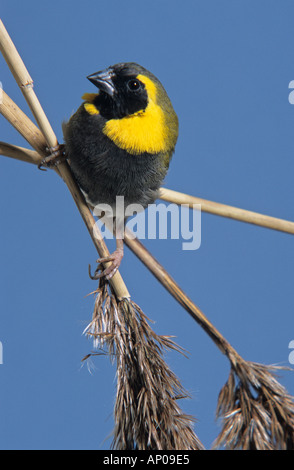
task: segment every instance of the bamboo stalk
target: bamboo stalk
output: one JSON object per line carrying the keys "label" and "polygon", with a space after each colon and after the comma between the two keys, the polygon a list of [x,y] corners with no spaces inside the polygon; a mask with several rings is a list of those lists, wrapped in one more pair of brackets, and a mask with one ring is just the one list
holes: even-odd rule
{"label": "bamboo stalk", "polygon": [[[44,147],[44,136],[49,147],[56,147],[58,143],[57,139],[47,118],[32,87],[32,80],[26,68],[6,30],[0,19],[0,49],[25,97],[41,130],[42,134],[38,131],[36,127],[23,112],[20,113],[18,108],[4,91],[3,94],[4,98],[0,108],[0,113],[25,136],[27,130],[33,134],[29,136],[30,144],[44,155],[46,148],[46,144]],[[86,225],[100,257],[105,257],[109,256],[109,252],[100,232],[81,192],[71,173],[68,163],[65,161],[58,164],[58,170],[64,181],[67,185],[82,217]],[[130,295],[124,282],[118,270],[110,281],[112,287],[118,299],[130,298]]]}
{"label": "bamboo stalk", "polygon": [[203,199],[165,188],[160,189],[159,197],[165,201],[177,204],[186,204],[193,209],[193,204],[201,204],[201,210],[208,213],[240,221],[291,234],[294,234],[294,222],[281,219],[246,210],[231,206]]}

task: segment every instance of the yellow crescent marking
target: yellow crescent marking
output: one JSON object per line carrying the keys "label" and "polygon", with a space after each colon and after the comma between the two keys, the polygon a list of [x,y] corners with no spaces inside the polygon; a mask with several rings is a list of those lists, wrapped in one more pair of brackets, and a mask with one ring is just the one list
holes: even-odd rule
{"label": "yellow crescent marking", "polygon": [[157,103],[157,91],[156,86],[150,78],[140,74],[136,77],[145,84],[148,96],[148,104],[146,109],[120,119],[112,119],[107,121],[103,129],[104,134],[108,136],[116,145],[132,154],[138,154],[146,152],[151,153],[156,153],[168,150],[167,146],[169,131],[165,123],[164,114],[162,109]]}

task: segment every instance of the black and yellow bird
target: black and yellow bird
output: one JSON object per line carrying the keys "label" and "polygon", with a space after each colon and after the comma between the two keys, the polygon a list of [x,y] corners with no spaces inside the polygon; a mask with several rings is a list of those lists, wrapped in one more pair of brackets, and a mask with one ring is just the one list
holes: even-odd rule
{"label": "black and yellow bird", "polygon": [[[178,119],[167,93],[158,79],[146,69],[135,63],[120,63],[86,77],[99,89],[99,93],[87,93],[81,97],[84,101],[76,112],[63,127],[65,146],[65,156],[81,189],[92,206],[103,203],[110,205],[115,212],[116,196],[124,196],[124,207],[130,204],[139,204],[145,208],[157,198],[158,190],[167,172],[178,136]],[[95,274],[95,279],[103,275],[109,280],[119,267],[123,254],[123,235],[125,219],[122,224],[118,224],[118,214],[113,213],[116,219],[116,250],[107,258],[97,260],[99,264]],[[103,271],[102,264],[106,261],[112,261],[111,265]]]}

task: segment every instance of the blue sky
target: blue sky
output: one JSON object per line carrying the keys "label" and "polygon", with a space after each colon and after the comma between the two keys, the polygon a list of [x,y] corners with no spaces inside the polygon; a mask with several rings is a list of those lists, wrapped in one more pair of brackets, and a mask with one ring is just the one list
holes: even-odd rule
{"label": "blue sky", "polygon": [[[136,61],[150,70],[163,82],[181,122],[179,140],[165,183],[166,187],[215,201],[286,219],[293,220],[294,126],[294,106],[288,102],[289,82],[294,79],[293,56],[294,33],[293,28],[294,5],[291,1],[187,0],[111,1],[55,1],[49,2],[2,0],[1,16],[34,80],[36,92],[58,137],[62,141],[61,123],[80,105],[82,93],[94,91],[86,76],[119,61]],[[115,392],[115,369],[106,357],[95,357],[92,375],[81,364],[81,358],[92,349],[92,344],[81,334],[91,317],[93,299],[85,296],[96,287],[87,274],[87,266],[98,257],[66,186],[51,172],[40,172],[33,166],[1,157],[0,162],[0,211],[1,215],[0,272],[0,338],[3,348],[3,362],[0,366],[0,448],[5,449],[108,449],[111,443],[112,417]],[[182,240],[148,240],[144,243],[240,354],[247,360],[289,366],[289,342],[294,339],[293,236],[202,213],[202,243],[198,251],[182,251]],[[166,354],[166,360],[192,398],[182,404],[183,410],[197,417],[196,433],[208,449],[220,430],[215,418],[218,393],[228,377],[229,363],[210,339],[127,249],[120,271],[133,298],[154,322],[156,333],[175,335],[177,342],[190,353],[188,359],[174,352]],[[4,61],[0,57],[0,78],[4,89],[26,113],[27,107]],[[24,146],[26,142],[1,118],[0,123],[0,140]],[[280,374],[280,381],[294,395],[293,374],[289,372]]]}

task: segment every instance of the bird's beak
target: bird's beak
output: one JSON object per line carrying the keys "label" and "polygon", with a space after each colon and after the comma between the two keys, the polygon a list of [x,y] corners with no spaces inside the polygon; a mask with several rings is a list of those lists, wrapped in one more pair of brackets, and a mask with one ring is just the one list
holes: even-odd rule
{"label": "bird's beak", "polygon": [[114,84],[112,80],[115,74],[111,68],[109,68],[109,69],[95,73],[86,77],[98,88],[112,97],[115,94],[116,90]]}

